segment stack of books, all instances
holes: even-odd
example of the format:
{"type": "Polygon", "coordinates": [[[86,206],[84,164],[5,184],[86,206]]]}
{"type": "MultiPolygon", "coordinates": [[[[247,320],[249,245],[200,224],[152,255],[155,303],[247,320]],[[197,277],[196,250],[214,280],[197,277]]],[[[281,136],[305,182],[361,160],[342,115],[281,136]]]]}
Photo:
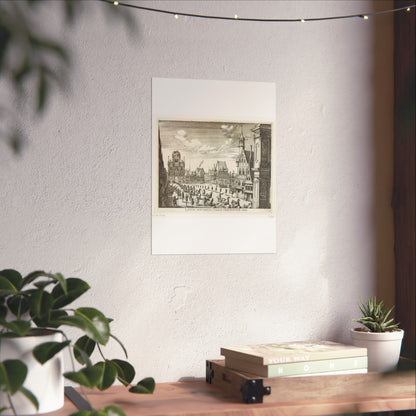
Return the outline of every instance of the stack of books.
{"type": "Polygon", "coordinates": [[[359,347],[337,343],[330,341],[321,341],[317,342],[298,342],[271,344],[265,344],[225,347],[221,348],[221,353],[225,358],[225,366],[231,369],[252,374],[263,377],[282,377],[295,376],[344,374],[367,373],[367,349],[359,347]]]}

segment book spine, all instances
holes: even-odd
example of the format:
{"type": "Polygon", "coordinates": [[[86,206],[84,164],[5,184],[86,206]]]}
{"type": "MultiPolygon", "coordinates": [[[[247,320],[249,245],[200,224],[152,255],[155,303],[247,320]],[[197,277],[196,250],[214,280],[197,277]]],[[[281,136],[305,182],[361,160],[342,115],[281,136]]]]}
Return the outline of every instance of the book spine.
{"type": "Polygon", "coordinates": [[[355,357],[359,356],[363,356],[367,354],[367,350],[362,347],[360,352],[358,348],[353,349],[348,349],[335,351],[315,352],[310,352],[303,354],[289,354],[285,356],[277,357],[263,357],[263,365],[283,364],[292,363],[297,363],[313,361],[333,360],[338,359],[355,357]]]}
{"type": "Polygon", "coordinates": [[[337,375],[356,374],[365,374],[368,372],[366,367],[362,369],[357,369],[338,371],[330,372],[316,373],[312,373],[296,375],[288,376],[287,377],[291,378],[298,377],[302,377],[323,376],[337,375]]]}
{"type": "Polygon", "coordinates": [[[274,364],[266,366],[253,364],[243,360],[235,359],[229,357],[225,359],[225,366],[235,370],[251,373],[263,377],[281,377],[293,375],[324,373],[327,372],[335,372],[362,369],[367,369],[367,356],[360,356],[358,357],[352,357],[330,360],[320,360],[304,362],[280,364],[274,364]]]}
{"type": "Polygon", "coordinates": [[[359,369],[367,369],[367,356],[363,356],[361,357],[341,358],[341,359],[313,361],[298,363],[290,363],[282,365],[271,365],[267,366],[267,377],[279,377],[295,375],[310,374],[321,373],[359,369]]]}

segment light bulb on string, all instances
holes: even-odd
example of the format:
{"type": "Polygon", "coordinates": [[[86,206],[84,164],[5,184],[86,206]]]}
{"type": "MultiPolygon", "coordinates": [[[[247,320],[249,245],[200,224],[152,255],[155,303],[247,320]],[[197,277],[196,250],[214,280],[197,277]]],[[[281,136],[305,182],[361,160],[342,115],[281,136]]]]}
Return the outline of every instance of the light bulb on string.
{"type": "Polygon", "coordinates": [[[174,17],[176,20],[179,18],[178,14],[175,14],[174,17]]]}

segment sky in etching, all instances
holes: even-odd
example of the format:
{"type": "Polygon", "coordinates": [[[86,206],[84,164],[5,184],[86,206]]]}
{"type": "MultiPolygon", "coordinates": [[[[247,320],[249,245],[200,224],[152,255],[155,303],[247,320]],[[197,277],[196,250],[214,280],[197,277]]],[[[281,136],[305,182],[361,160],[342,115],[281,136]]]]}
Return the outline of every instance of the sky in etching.
{"type": "Polygon", "coordinates": [[[186,169],[195,170],[199,165],[206,171],[211,168],[218,161],[226,161],[229,171],[236,171],[236,165],[235,161],[239,152],[239,141],[242,131],[245,138],[245,144],[246,150],[250,150],[250,146],[253,146],[253,133],[251,130],[257,125],[253,123],[208,122],[190,121],[173,121],[159,120],[159,129],[163,158],[165,167],[167,167],[168,157],[171,157],[173,151],[178,150],[185,161],[185,165],[186,169]]]}

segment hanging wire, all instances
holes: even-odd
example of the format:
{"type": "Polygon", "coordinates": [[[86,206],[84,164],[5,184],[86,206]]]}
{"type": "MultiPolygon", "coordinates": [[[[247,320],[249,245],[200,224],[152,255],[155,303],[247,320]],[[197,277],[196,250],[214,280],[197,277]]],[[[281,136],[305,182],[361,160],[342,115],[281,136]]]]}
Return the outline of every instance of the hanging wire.
{"type": "Polygon", "coordinates": [[[209,15],[197,14],[173,11],[147,7],[118,1],[108,0],[99,0],[116,6],[127,7],[155,13],[173,15],[177,20],[179,16],[203,19],[220,20],[254,22],[302,22],[323,21],[359,18],[367,20],[369,17],[382,14],[398,12],[405,10],[408,12],[412,9],[416,7],[416,4],[392,9],[374,12],[357,14],[324,17],[302,18],[291,19],[271,18],[268,19],[264,18],[245,18],[234,15],[233,17],[209,15]]]}

